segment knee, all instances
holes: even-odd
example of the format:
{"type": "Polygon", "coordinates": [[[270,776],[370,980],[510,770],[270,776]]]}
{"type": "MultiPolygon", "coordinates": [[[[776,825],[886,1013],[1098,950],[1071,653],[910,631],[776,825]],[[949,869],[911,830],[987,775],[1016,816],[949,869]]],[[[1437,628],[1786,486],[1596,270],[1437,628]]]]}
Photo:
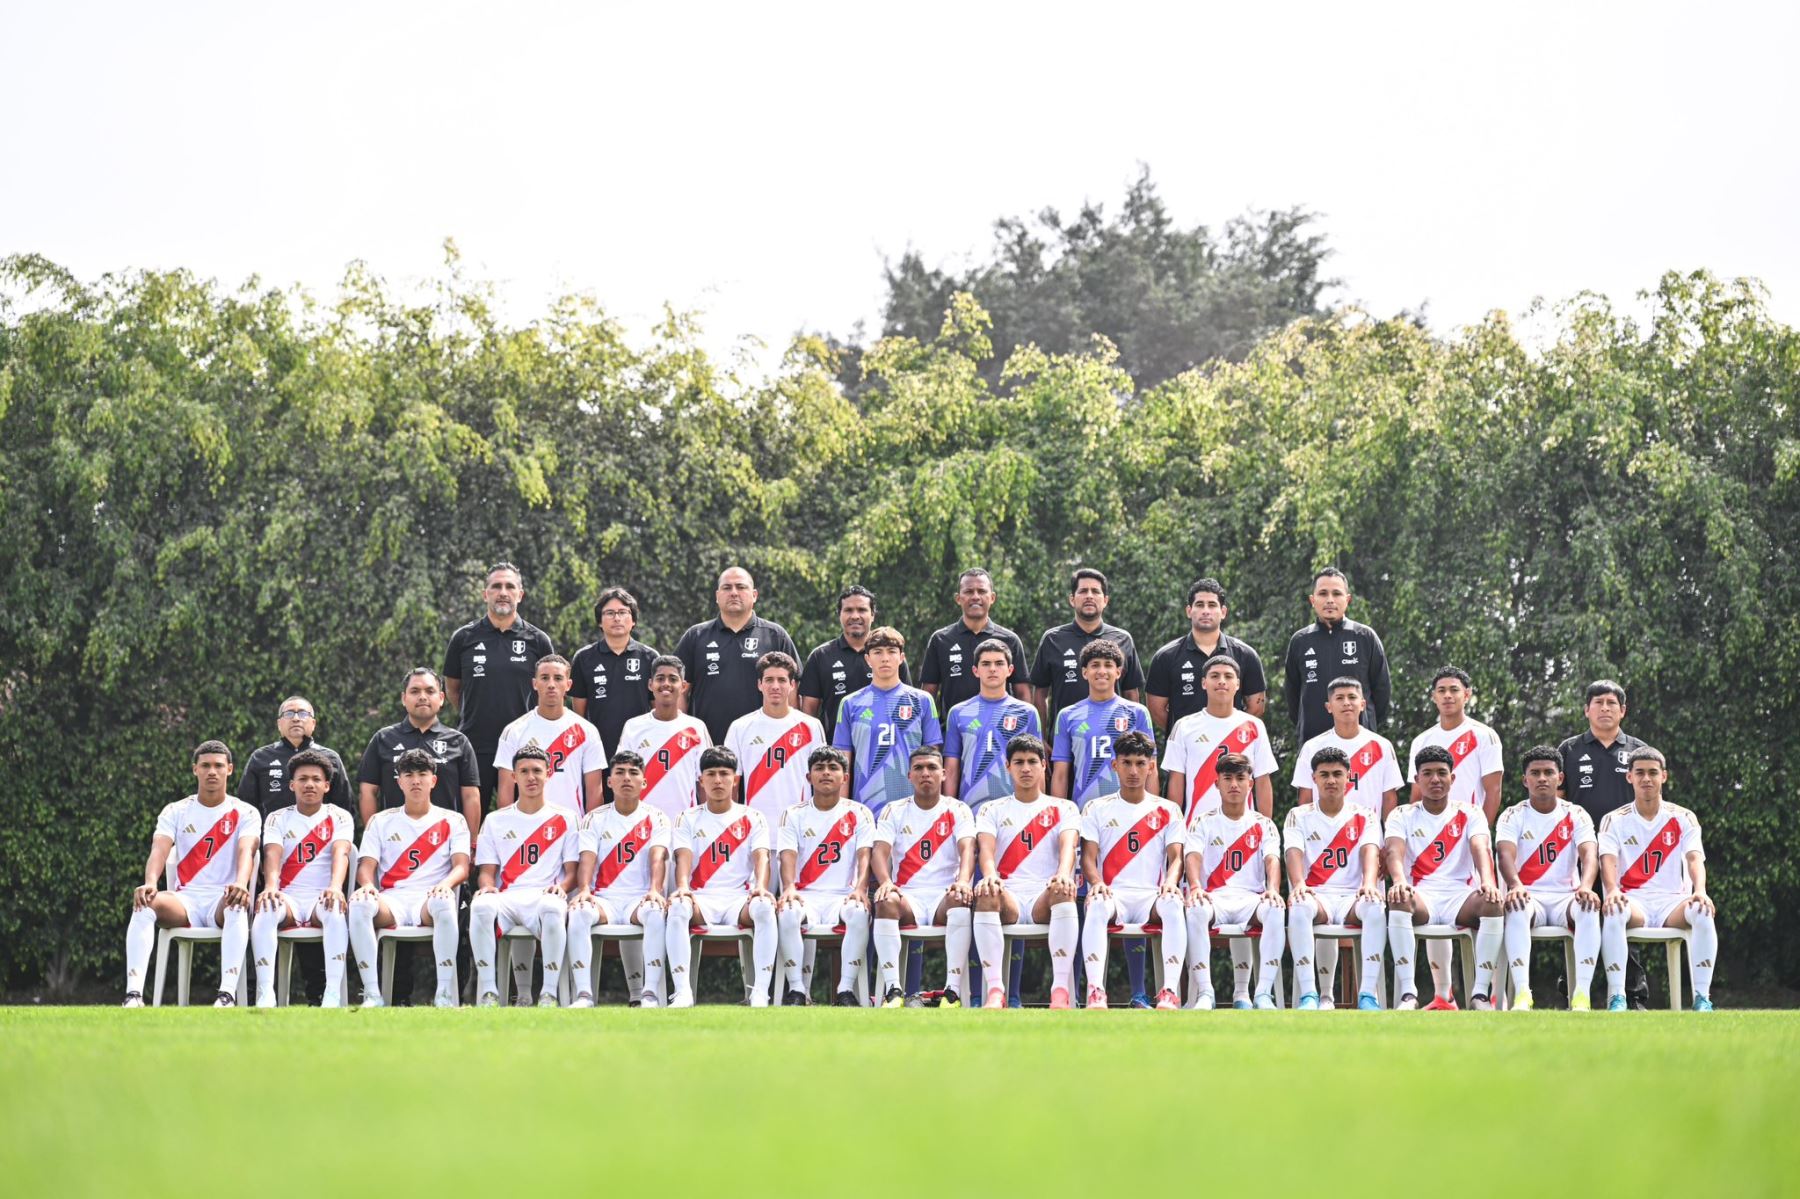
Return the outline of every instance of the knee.
{"type": "MultiPolygon", "coordinates": [[[[499,905],[499,896],[494,893],[484,893],[475,897],[470,903],[471,918],[492,919],[499,905]]],[[[430,910],[435,914],[439,909],[438,904],[449,902],[443,897],[435,897],[429,901],[430,910]]]]}
{"type": "Polygon", "coordinates": [[[322,927],[330,927],[334,928],[344,923],[345,917],[344,912],[337,908],[326,908],[321,905],[315,912],[316,917],[322,927]]]}
{"type": "Polygon", "coordinates": [[[274,909],[265,909],[256,912],[253,921],[253,927],[259,931],[266,931],[279,928],[282,917],[282,913],[274,909]]]}
{"type": "Polygon", "coordinates": [[[678,898],[670,902],[668,909],[668,918],[671,923],[678,923],[684,928],[690,923],[693,912],[691,904],[686,898],[678,898]]]}
{"type": "Polygon", "coordinates": [[[774,906],[767,897],[758,895],[749,901],[748,909],[753,919],[761,919],[765,920],[774,917],[774,906]]]}
{"type": "MultiPolygon", "coordinates": [[[[796,907],[781,908],[777,913],[777,919],[780,927],[786,930],[798,930],[802,923],[803,913],[801,909],[796,907]]],[[[753,917],[757,914],[756,901],[752,901],[751,910],[753,917]]]]}
{"type": "Polygon", "coordinates": [[[454,924],[456,920],[457,908],[455,898],[448,896],[433,896],[428,901],[427,907],[435,922],[440,923],[454,924]]]}
{"type": "Polygon", "coordinates": [[[900,901],[891,899],[876,900],[874,910],[875,918],[881,920],[887,920],[900,921],[902,914],[902,905],[900,901]]]}
{"type": "Polygon", "coordinates": [[[1052,903],[1049,910],[1049,915],[1052,920],[1062,919],[1073,920],[1078,920],[1076,905],[1072,898],[1052,903]]]}
{"type": "Polygon", "coordinates": [[[1309,926],[1315,922],[1318,910],[1315,903],[1309,900],[1298,900],[1289,905],[1289,922],[1296,926],[1309,926]]]}
{"type": "Polygon", "coordinates": [[[990,914],[998,914],[1001,908],[1001,897],[997,894],[981,894],[974,899],[974,910],[979,913],[990,914]]]}
{"type": "Polygon", "coordinates": [[[360,897],[351,899],[349,906],[349,914],[352,919],[372,921],[378,909],[378,901],[372,898],[360,897]]]}
{"type": "Polygon", "coordinates": [[[1357,903],[1355,911],[1360,923],[1366,926],[1370,924],[1379,924],[1383,919],[1384,905],[1379,900],[1364,900],[1357,903]]]}

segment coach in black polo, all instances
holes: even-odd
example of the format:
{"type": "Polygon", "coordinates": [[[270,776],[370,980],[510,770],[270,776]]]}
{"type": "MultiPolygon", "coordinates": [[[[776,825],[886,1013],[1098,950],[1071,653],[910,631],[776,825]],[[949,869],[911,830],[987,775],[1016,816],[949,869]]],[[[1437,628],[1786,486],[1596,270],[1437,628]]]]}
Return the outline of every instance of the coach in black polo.
{"type": "Polygon", "coordinates": [[[1011,630],[989,619],[996,596],[990,574],[983,568],[969,568],[960,574],[954,600],[963,613],[958,620],[931,633],[921,659],[920,687],[935,697],[940,717],[946,717],[950,709],[980,693],[980,685],[973,675],[976,646],[992,637],[1008,645],[1012,656],[1012,668],[1006,688],[1020,700],[1031,701],[1029,670],[1022,640],[1011,630]]]}
{"type": "Polygon", "coordinates": [[[648,678],[657,651],[633,636],[640,608],[634,596],[625,587],[604,588],[594,607],[602,636],[578,650],[571,664],[572,684],[567,701],[577,714],[592,722],[600,733],[606,755],[617,751],[625,722],[652,709],[648,678]]]}
{"type": "MultiPolygon", "coordinates": [[[[826,744],[830,744],[836,723],[839,706],[845,696],[873,683],[873,676],[866,659],[865,642],[874,625],[875,593],[860,585],[851,585],[839,593],[838,616],[841,634],[816,648],[808,655],[798,684],[799,706],[803,712],[820,720],[826,744]]],[[[900,673],[901,683],[910,684],[911,680],[907,665],[903,660],[900,673]]]]}
{"type": "Polygon", "coordinates": [[[402,699],[407,718],[378,730],[367,745],[358,770],[359,824],[366,826],[377,810],[405,805],[393,765],[404,751],[417,748],[429,752],[438,764],[431,800],[434,805],[463,813],[473,838],[478,834],[482,811],[479,773],[472,744],[461,731],[442,724],[437,718],[444,699],[437,675],[429,668],[417,667],[408,674],[403,685],[402,699]]]}
{"type": "Polygon", "coordinates": [[[1328,684],[1339,676],[1357,678],[1368,701],[1360,722],[1376,731],[1387,721],[1391,698],[1391,678],[1384,648],[1374,629],[1347,618],[1351,595],[1346,577],[1340,569],[1327,566],[1315,574],[1309,600],[1317,619],[1294,633],[1287,648],[1285,697],[1290,718],[1296,725],[1297,744],[1304,745],[1308,739],[1334,726],[1325,706],[1328,684]]]}
{"type": "Polygon", "coordinates": [[[1166,733],[1183,717],[1206,707],[1206,697],[1198,682],[1202,666],[1209,657],[1223,654],[1237,663],[1240,682],[1234,706],[1262,718],[1266,708],[1266,678],[1260,657],[1250,645],[1224,632],[1222,626],[1229,611],[1223,586],[1211,577],[1196,580],[1189,588],[1186,612],[1190,626],[1189,632],[1161,646],[1153,656],[1147,672],[1145,701],[1154,725],[1166,733]]]}
{"type": "Polygon", "coordinates": [[[484,591],[485,615],[455,630],[446,650],[443,674],[448,698],[458,711],[458,726],[475,749],[483,803],[490,802],[497,784],[497,769],[493,763],[503,729],[537,704],[531,681],[539,658],[554,653],[550,637],[517,614],[523,598],[522,575],[512,563],[500,562],[488,569],[484,591]]]}
{"type": "Polygon", "coordinates": [[[337,752],[315,741],[316,713],[311,702],[300,696],[289,696],[278,708],[278,739],[257,749],[250,757],[241,776],[237,797],[259,809],[265,817],[275,810],[295,803],[288,776],[287,763],[294,753],[310,748],[325,755],[333,764],[331,783],[325,802],[337,805],[352,813],[356,806],[352,798],[348,773],[337,752]]]}
{"type": "Polygon", "coordinates": [[[1063,707],[1088,698],[1089,687],[1079,671],[1079,652],[1090,642],[1103,637],[1121,645],[1127,661],[1117,689],[1124,698],[1138,703],[1144,683],[1143,670],[1130,633],[1101,619],[1110,599],[1107,578],[1097,569],[1081,568],[1073,572],[1069,600],[1076,620],[1046,631],[1039,642],[1030,677],[1034,700],[1047,731],[1054,729],[1057,715],[1063,707]]]}
{"type": "Polygon", "coordinates": [[[762,706],[754,665],[762,654],[778,650],[799,661],[798,651],[785,628],[755,615],[754,607],[758,594],[751,574],[741,567],[731,567],[720,574],[715,595],[719,615],[712,620],[693,625],[684,632],[673,653],[682,660],[691,689],[688,710],[706,725],[715,745],[722,745],[732,720],[762,706]]]}

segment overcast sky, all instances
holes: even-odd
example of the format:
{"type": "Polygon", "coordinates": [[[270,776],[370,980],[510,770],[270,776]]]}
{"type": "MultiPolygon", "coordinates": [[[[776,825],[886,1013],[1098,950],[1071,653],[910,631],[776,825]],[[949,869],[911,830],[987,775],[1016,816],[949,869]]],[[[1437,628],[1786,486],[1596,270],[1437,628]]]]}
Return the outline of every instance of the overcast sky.
{"type": "Polygon", "coordinates": [[[653,320],[665,301],[702,311],[715,350],[751,335],[779,349],[797,328],[847,332],[859,318],[878,326],[882,261],[912,247],[950,268],[985,254],[994,218],[1096,200],[1113,207],[1143,162],[1179,221],[1217,224],[1245,209],[1300,204],[1320,212],[1343,286],[1334,296],[1385,314],[1424,303],[1439,330],[1590,288],[1624,300],[1672,267],[1761,277],[1781,318],[1800,323],[1800,4],[1415,4],[856,4],[782,5],[28,3],[0,0],[0,252],[38,251],[87,276],[128,268],[186,267],[234,286],[251,275],[330,293],[353,258],[402,284],[438,270],[445,236],[527,316],[560,291],[588,291],[634,328],[653,320]]]}

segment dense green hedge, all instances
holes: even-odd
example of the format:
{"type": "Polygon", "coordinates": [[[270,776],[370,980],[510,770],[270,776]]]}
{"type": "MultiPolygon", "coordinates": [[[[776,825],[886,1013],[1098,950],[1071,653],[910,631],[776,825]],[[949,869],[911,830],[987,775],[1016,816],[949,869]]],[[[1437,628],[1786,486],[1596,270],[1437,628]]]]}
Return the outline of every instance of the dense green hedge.
{"type": "Polygon", "coordinates": [[[527,614],[570,650],[591,637],[592,596],[616,581],[642,597],[646,638],[663,646],[707,610],[716,570],[737,561],[757,572],[764,611],[810,646],[830,634],[834,590],[855,579],[877,589],[884,615],[916,639],[949,619],[956,569],[979,562],[996,575],[1000,618],[1031,639],[1065,614],[1066,570],[1091,562],[1116,580],[1112,617],[1148,648],[1180,632],[1183,585],[1202,571],[1229,584],[1234,627],[1276,668],[1315,564],[1341,562],[1396,665],[1396,742],[1427,723],[1430,670],[1452,660],[1476,677],[1479,709],[1513,751],[1581,729],[1579,687],[1596,675],[1621,678],[1631,690],[1630,728],[1671,754],[1675,796],[1707,822],[1714,892],[1725,910],[1724,986],[1800,980],[1800,936],[1778,918],[1800,895],[1793,774],[1800,631],[1799,337],[1769,319],[1753,289],[1702,276],[1666,278],[1640,325],[1591,298],[1531,318],[1542,344],[1528,351],[1501,316],[1450,339],[1350,312],[1271,335],[1247,357],[1136,394],[1103,340],[1078,356],[1018,350],[990,389],[985,313],[958,295],[934,341],[887,340],[862,356],[868,384],[846,399],[827,345],[802,338],[774,379],[742,385],[704,357],[679,316],[637,346],[592,306],[570,300],[526,328],[505,326],[455,270],[426,303],[401,303],[359,272],[329,308],[289,293],[223,290],[179,273],[79,281],[35,257],[0,264],[0,759],[6,763],[0,841],[0,985],[13,991],[115,976],[127,902],[158,806],[188,789],[187,749],[202,737],[223,736],[243,753],[270,737],[276,701],[300,690],[321,706],[321,737],[352,758],[376,725],[395,719],[398,678],[414,662],[436,663],[449,630],[476,613],[481,564],[503,555],[527,569],[527,614]]]}

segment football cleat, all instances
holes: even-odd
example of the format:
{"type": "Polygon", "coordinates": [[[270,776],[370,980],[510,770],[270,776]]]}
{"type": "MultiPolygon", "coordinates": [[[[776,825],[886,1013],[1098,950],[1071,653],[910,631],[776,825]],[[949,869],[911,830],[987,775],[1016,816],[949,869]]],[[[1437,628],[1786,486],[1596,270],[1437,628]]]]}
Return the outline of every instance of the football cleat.
{"type": "Polygon", "coordinates": [[[125,994],[122,1007],[126,1008],[140,1008],[145,1006],[144,998],[141,992],[136,991],[132,991],[125,994]]]}
{"type": "Polygon", "coordinates": [[[1248,998],[1233,998],[1233,1010],[1254,1010],[1255,1004],[1248,998]]]}
{"type": "Polygon", "coordinates": [[[1052,987],[1048,1007],[1053,1010],[1066,1010],[1072,1008],[1071,999],[1068,989],[1063,987],[1052,987]]]}
{"type": "Polygon", "coordinates": [[[655,1009],[662,1006],[660,997],[654,991],[646,990],[638,1000],[633,1000],[630,1006],[655,1009]]]}
{"type": "Polygon", "coordinates": [[[769,994],[759,987],[750,994],[747,1005],[752,1008],[766,1008],[771,1006],[769,994]]]}
{"type": "Polygon", "coordinates": [[[834,1006],[847,1007],[858,1007],[863,1006],[860,997],[850,990],[837,991],[833,1000],[834,1006]]]}
{"type": "Polygon", "coordinates": [[[958,1008],[962,1006],[959,995],[953,990],[946,989],[941,993],[938,1008],[958,1008]]]}
{"type": "Polygon", "coordinates": [[[1086,1000],[1085,1007],[1094,1010],[1105,1010],[1108,1006],[1107,996],[1103,988],[1096,986],[1090,988],[1086,1000]]]}
{"type": "Polygon", "coordinates": [[[378,990],[364,993],[360,1007],[364,1009],[374,1009],[386,1006],[378,990]]]}
{"type": "Polygon", "coordinates": [[[225,991],[218,991],[213,1004],[214,1008],[227,1008],[237,1006],[237,1000],[233,993],[225,991]]]}
{"type": "Polygon", "coordinates": [[[1144,992],[1135,992],[1130,999],[1129,1006],[1134,1009],[1146,1010],[1151,1009],[1153,1005],[1149,997],[1144,992]]]}
{"type": "Polygon", "coordinates": [[[1693,1010],[1696,1012],[1711,1012],[1715,1010],[1713,1005],[1708,996],[1701,994],[1696,994],[1693,999],[1693,1010]]]}
{"type": "Polygon", "coordinates": [[[1484,994],[1476,994],[1470,1000],[1470,1010],[1475,1011],[1490,1012],[1496,1009],[1490,997],[1484,994]]]}
{"type": "Polygon", "coordinates": [[[1313,992],[1301,995],[1296,1005],[1296,1010],[1307,1011],[1315,1011],[1319,1009],[1319,996],[1313,992]]]}
{"type": "Polygon", "coordinates": [[[323,1009],[339,1008],[343,1006],[340,992],[330,989],[321,999],[319,1006],[323,1009]]]}
{"type": "Polygon", "coordinates": [[[482,994],[479,998],[476,1006],[483,1008],[492,1008],[501,1006],[498,994],[491,991],[482,994]]]}
{"type": "Polygon", "coordinates": [[[1534,1006],[1532,994],[1528,989],[1520,989],[1515,992],[1512,1004],[1512,1010],[1519,1011],[1533,1010],[1534,1006]]]}
{"type": "Polygon", "coordinates": [[[1004,988],[998,987],[988,988],[986,1000],[983,1005],[984,1009],[991,1010],[1001,1010],[1007,1008],[1007,998],[1004,988]]]}
{"type": "Polygon", "coordinates": [[[1188,1010],[1201,1011],[1213,1011],[1217,1003],[1213,991],[1205,991],[1196,996],[1188,1005],[1188,1010]]]}
{"type": "Polygon", "coordinates": [[[810,995],[803,991],[791,988],[784,990],[782,1002],[783,1006],[803,1007],[812,1005],[810,995]]]}
{"type": "Polygon", "coordinates": [[[1606,1010],[1610,1012],[1623,1012],[1629,1010],[1629,1002],[1623,994],[1610,995],[1606,1010]]]}
{"type": "Polygon", "coordinates": [[[1408,993],[1407,995],[1402,996],[1395,1006],[1395,1010],[1402,1011],[1413,1011],[1419,1008],[1418,1000],[1415,994],[1408,993]]]}
{"type": "Polygon", "coordinates": [[[276,1006],[276,997],[272,987],[265,991],[259,991],[253,1006],[257,1008],[266,1008],[271,1009],[276,1006]]]}
{"type": "Polygon", "coordinates": [[[587,992],[583,992],[574,997],[569,1006],[572,1008],[587,1009],[594,1007],[594,1000],[591,994],[587,992]]]}
{"type": "Polygon", "coordinates": [[[669,1005],[672,1008],[691,1008],[696,1004],[693,992],[689,991],[677,991],[673,996],[669,1005]]]}
{"type": "Polygon", "coordinates": [[[1254,1009],[1259,1010],[1277,1010],[1277,1006],[1271,993],[1267,992],[1261,992],[1254,997],[1254,1009]]]}
{"type": "Polygon", "coordinates": [[[1155,1003],[1155,1010],[1162,1011],[1176,1011],[1180,1009],[1180,999],[1172,989],[1165,988],[1158,992],[1155,1003]]]}
{"type": "Polygon", "coordinates": [[[642,1006],[642,1002],[641,998],[634,997],[629,999],[628,1000],[628,1007],[635,1008],[642,1006]]]}
{"type": "Polygon", "coordinates": [[[515,1007],[530,1007],[534,1005],[530,996],[528,986],[517,989],[511,997],[511,1005],[515,1007]]]}
{"type": "Polygon", "coordinates": [[[1427,1011],[1455,1011],[1460,1009],[1454,999],[1446,997],[1440,994],[1435,996],[1423,1009],[1427,1011]]]}
{"type": "Polygon", "coordinates": [[[1592,1007],[1589,995],[1585,993],[1578,993],[1570,997],[1568,1007],[1569,1011],[1591,1011],[1592,1007]]]}
{"type": "Polygon", "coordinates": [[[554,992],[545,992],[540,994],[536,1002],[536,1006],[541,1008],[546,1007],[555,1007],[559,1006],[558,995],[554,992]]]}
{"type": "Polygon", "coordinates": [[[1358,994],[1357,1010],[1378,1012],[1382,1010],[1380,1000],[1376,995],[1367,992],[1363,992],[1358,994]]]}
{"type": "Polygon", "coordinates": [[[903,989],[898,986],[891,986],[885,991],[881,1007],[886,1008],[897,1009],[905,1007],[906,997],[903,989]]]}
{"type": "Polygon", "coordinates": [[[1332,996],[1328,993],[1319,995],[1319,1010],[1335,1010],[1335,1002],[1332,996]]]}
{"type": "Polygon", "coordinates": [[[459,1008],[460,1000],[457,993],[452,991],[439,993],[434,996],[433,1005],[438,1008],[459,1008]]]}

